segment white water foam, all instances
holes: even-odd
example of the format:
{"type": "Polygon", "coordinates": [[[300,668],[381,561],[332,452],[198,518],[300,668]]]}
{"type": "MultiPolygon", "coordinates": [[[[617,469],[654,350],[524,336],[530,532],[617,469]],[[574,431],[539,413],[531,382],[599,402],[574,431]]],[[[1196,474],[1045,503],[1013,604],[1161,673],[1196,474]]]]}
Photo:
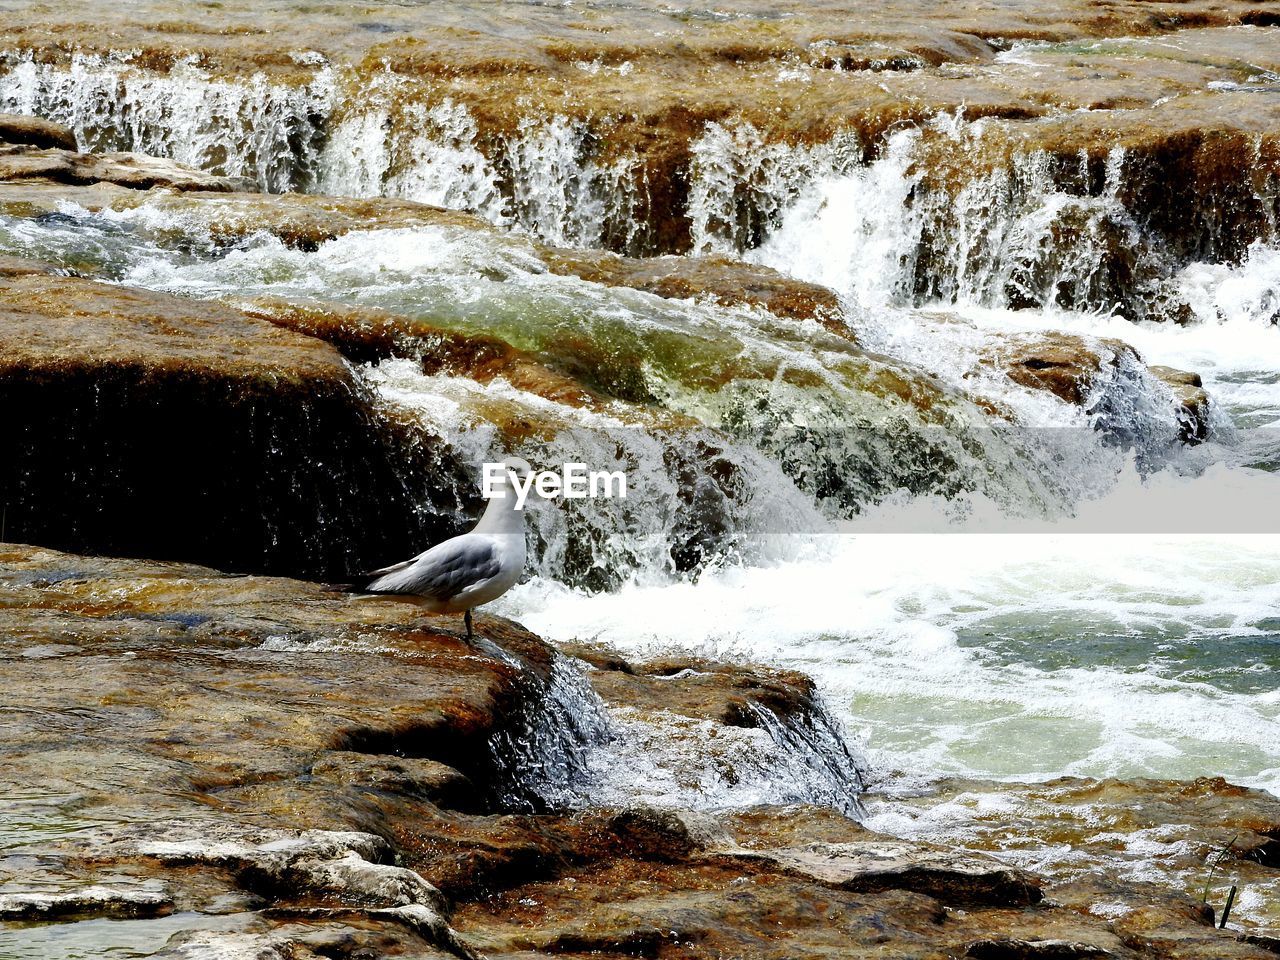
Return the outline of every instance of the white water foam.
{"type": "Polygon", "coordinates": [[[947,774],[1033,781],[1062,774],[1187,777],[1212,774],[1273,789],[1280,785],[1280,699],[1265,681],[1280,600],[1280,538],[986,535],[865,535],[815,545],[813,559],[774,566],[708,572],[696,583],[626,587],[611,595],[589,596],[540,580],[522,586],[503,602],[503,609],[542,634],[558,639],[601,638],[636,657],[678,650],[729,660],[773,663],[813,674],[852,732],[864,739],[878,775],[930,778],[947,774]],[[1257,677],[1257,690],[1239,679],[1257,677]]]}

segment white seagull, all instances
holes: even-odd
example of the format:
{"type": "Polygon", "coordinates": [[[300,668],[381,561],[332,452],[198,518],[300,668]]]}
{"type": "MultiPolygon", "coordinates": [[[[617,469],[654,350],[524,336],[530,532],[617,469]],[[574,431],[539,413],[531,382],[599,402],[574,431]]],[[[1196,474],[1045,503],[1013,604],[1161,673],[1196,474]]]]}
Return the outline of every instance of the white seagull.
{"type": "Polygon", "coordinates": [[[512,473],[518,473],[523,481],[531,471],[530,465],[522,459],[513,457],[501,461],[505,468],[501,484],[490,499],[482,517],[471,531],[445,541],[410,559],[369,573],[358,584],[359,589],[372,593],[407,594],[422,597],[428,610],[441,613],[465,612],[467,639],[473,639],[471,609],[498,598],[518,582],[526,561],[526,549],[523,511],[519,509],[512,473]]]}

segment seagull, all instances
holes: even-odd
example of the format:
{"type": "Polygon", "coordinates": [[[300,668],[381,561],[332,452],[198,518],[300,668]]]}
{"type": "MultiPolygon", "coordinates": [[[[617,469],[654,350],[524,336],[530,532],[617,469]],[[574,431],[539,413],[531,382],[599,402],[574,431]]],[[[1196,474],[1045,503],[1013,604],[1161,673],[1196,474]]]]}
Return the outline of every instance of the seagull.
{"type": "Polygon", "coordinates": [[[505,469],[500,486],[489,500],[483,515],[471,531],[443,542],[408,560],[370,572],[357,584],[360,590],[371,593],[415,595],[422,598],[430,611],[441,613],[465,612],[467,639],[473,640],[472,610],[480,605],[497,599],[518,582],[526,562],[526,549],[523,511],[518,507],[513,475],[518,474],[522,480],[532,471],[530,465],[521,458],[512,457],[501,461],[505,469]]]}

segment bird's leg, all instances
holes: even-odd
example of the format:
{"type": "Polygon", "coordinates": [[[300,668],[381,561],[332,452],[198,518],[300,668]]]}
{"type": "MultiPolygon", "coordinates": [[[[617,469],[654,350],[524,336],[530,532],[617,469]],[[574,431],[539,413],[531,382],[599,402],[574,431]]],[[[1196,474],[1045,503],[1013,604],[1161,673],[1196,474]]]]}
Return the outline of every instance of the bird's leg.
{"type": "Polygon", "coordinates": [[[468,641],[473,639],[472,620],[471,609],[466,609],[464,616],[464,620],[466,627],[468,641]]]}

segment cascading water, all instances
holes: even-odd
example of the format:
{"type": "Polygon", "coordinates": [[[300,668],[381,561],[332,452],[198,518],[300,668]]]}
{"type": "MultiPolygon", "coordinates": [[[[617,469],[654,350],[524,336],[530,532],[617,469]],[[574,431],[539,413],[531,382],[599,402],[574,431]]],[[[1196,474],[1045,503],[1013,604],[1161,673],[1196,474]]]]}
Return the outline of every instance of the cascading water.
{"type": "Polygon", "coordinates": [[[304,189],[315,183],[325,122],[332,107],[334,88],[333,74],[299,54],[303,64],[313,69],[311,80],[296,87],[274,82],[260,74],[241,81],[210,77],[189,58],[164,75],[135,67],[128,55],[102,57],[75,53],[66,67],[52,67],[20,54],[0,55],[0,110],[44,116],[71,127],[84,151],[131,150],[170,158],[184,164],[229,176],[250,178],[266,191],[304,189]]]}
{"type": "Polygon", "coordinates": [[[561,656],[553,662],[547,682],[529,702],[527,713],[516,725],[493,736],[489,744],[501,786],[498,802],[506,810],[568,809],[594,805],[626,806],[638,802],[674,809],[730,809],[762,804],[811,803],[829,805],[858,818],[864,813],[860,800],[867,760],[846,742],[839,726],[819,700],[809,709],[782,716],[767,707],[748,704],[753,725],[727,726],[710,721],[676,717],[639,716],[630,707],[608,708],[593,691],[587,677],[592,668],[561,656]]]}

